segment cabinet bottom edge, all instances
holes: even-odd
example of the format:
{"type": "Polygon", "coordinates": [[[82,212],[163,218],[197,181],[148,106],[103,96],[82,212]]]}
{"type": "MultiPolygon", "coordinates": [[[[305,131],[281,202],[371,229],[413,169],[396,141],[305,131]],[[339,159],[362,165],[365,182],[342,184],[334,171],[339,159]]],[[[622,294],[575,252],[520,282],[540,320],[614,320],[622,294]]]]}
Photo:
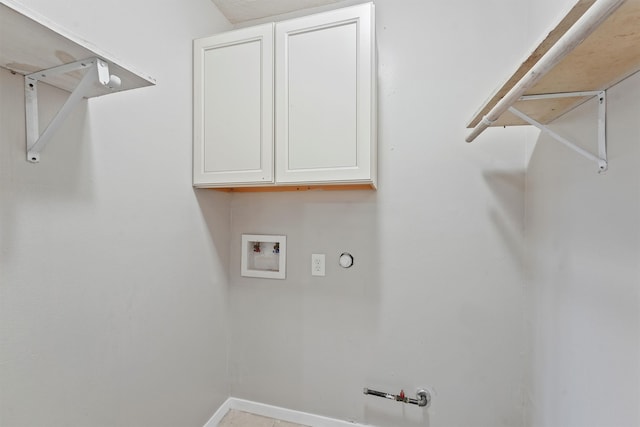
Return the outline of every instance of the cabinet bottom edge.
{"type": "Polygon", "coordinates": [[[194,186],[197,188],[208,189],[225,192],[273,192],[296,191],[310,191],[314,190],[325,191],[367,190],[376,190],[376,186],[372,183],[368,183],[364,184],[321,184],[317,185],[313,184],[305,185],[281,185],[259,186],[210,187],[204,186],[194,186]]]}

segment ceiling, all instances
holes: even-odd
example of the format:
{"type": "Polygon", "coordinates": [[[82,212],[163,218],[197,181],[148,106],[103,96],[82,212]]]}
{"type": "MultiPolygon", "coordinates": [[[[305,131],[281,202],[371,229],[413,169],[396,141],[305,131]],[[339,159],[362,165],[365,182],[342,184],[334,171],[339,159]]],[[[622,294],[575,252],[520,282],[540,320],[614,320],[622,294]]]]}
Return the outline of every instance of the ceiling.
{"type": "Polygon", "coordinates": [[[247,21],[283,14],[309,8],[337,3],[344,0],[212,0],[219,9],[231,23],[235,24],[247,21]]]}

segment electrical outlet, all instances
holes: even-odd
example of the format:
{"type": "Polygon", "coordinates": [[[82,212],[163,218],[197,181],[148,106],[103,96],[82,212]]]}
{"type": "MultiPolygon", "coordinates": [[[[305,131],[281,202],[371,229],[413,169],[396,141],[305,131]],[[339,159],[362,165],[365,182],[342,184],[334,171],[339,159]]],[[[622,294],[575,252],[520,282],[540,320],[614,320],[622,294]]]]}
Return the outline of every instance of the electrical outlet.
{"type": "Polygon", "coordinates": [[[325,254],[312,254],[311,259],[311,272],[312,276],[325,276],[325,254]]]}

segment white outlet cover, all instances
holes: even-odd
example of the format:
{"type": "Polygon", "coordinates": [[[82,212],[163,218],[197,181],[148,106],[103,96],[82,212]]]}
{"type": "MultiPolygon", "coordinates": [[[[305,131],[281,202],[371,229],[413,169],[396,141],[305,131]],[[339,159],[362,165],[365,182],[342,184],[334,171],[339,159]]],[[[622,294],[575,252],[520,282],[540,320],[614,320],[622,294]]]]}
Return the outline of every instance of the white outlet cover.
{"type": "Polygon", "coordinates": [[[311,259],[311,276],[325,276],[325,254],[312,254],[311,259]]]}

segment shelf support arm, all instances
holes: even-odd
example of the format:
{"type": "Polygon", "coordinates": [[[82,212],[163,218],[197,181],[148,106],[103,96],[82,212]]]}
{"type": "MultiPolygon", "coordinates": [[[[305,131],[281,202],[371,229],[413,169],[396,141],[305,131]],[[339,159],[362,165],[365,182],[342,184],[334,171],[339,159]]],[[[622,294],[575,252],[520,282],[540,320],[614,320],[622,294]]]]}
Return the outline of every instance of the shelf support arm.
{"type": "Polygon", "coordinates": [[[600,91],[598,95],[598,154],[597,156],[579,146],[573,142],[562,136],[545,125],[528,116],[513,106],[509,107],[509,111],[521,119],[534,126],[584,157],[598,164],[598,172],[601,173],[606,171],[608,167],[606,144],[606,91],[600,91]]]}
{"type": "Polygon", "coordinates": [[[109,75],[108,63],[98,58],[91,58],[84,60],[62,65],[30,74],[25,76],[25,109],[26,119],[27,161],[34,163],[39,162],[40,153],[51,139],[53,135],[86,94],[93,84],[97,82],[110,88],[119,87],[120,81],[119,77],[109,75]],[[39,133],[38,112],[38,100],[37,85],[39,81],[57,75],[64,74],[83,69],[87,70],[80,82],[43,132],[39,133]]]}

